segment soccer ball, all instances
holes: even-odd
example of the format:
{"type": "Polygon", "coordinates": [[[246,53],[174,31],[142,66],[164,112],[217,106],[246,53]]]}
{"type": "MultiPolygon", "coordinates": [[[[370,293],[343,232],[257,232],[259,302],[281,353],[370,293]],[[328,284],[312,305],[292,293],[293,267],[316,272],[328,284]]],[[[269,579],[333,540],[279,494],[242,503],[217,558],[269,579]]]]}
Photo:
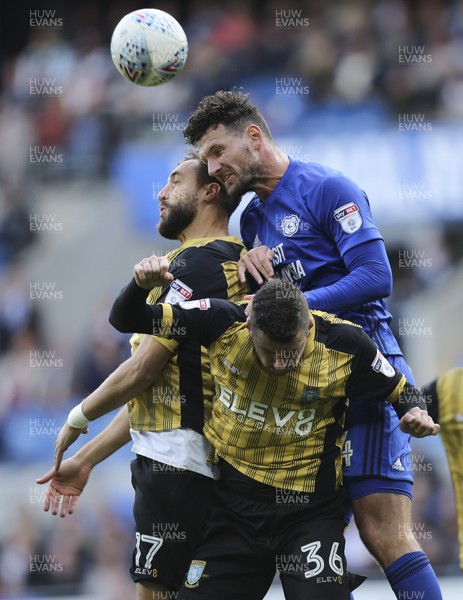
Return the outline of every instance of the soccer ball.
{"type": "Polygon", "coordinates": [[[188,53],[188,43],[185,33],[179,23],[169,14],[161,10],[150,8],[135,10],[123,17],[114,30],[111,41],[111,53],[112,59],[119,73],[130,82],[143,86],[155,86],[165,83],[175,77],[184,67],[188,53]]]}

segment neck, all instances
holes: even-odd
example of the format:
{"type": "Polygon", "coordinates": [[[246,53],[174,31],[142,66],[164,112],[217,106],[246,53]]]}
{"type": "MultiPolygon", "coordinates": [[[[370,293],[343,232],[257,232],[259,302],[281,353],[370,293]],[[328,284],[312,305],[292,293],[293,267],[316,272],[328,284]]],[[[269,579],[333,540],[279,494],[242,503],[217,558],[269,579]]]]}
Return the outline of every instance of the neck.
{"type": "Polygon", "coordinates": [[[261,171],[253,184],[252,189],[262,202],[271,194],[286,171],[289,165],[289,159],[279,148],[272,144],[267,146],[262,153],[261,171]]]}
{"type": "Polygon", "coordinates": [[[228,228],[228,219],[207,214],[200,214],[198,213],[194,220],[178,237],[178,239],[182,244],[193,239],[204,238],[209,238],[224,237],[229,235],[228,228]]]}

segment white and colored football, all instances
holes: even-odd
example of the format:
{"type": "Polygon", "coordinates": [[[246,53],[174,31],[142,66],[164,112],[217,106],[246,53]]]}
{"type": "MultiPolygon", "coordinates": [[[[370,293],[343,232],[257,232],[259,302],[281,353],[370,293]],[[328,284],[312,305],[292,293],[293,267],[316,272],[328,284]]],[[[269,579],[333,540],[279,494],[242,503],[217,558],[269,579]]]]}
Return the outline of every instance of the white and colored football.
{"type": "Polygon", "coordinates": [[[161,10],[149,8],[134,11],[124,16],[114,30],[111,40],[111,53],[112,59],[119,73],[130,82],[143,86],[155,86],[165,83],[175,77],[184,67],[188,53],[188,42],[184,31],[178,22],[169,14],[161,10]]]}

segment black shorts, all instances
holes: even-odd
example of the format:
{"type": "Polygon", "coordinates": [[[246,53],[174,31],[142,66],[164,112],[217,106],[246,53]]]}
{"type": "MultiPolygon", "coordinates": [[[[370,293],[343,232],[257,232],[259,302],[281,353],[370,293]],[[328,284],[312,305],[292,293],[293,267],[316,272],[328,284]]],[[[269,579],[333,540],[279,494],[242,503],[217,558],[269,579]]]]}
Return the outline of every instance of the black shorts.
{"type": "Polygon", "coordinates": [[[343,491],[331,494],[307,494],[274,488],[246,478],[253,485],[242,484],[244,476],[222,462],[222,479],[215,484],[211,500],[211,508],[204,536],[195,553],[184,584],[178,596],[178,600],[260,600],[265,596],[277,571],[287,600],[349,600],[349,579],[346,568],[344,535],[346,504],[346,495],[343,491]]]}
{"type": "Polygon", "coordinates": [[[135,492],[134,511],[136,545],[132,556],[131,577],[135,582],[147,581],[166,586],[170,590],[178,590],[184,579],[195,549],[203,532],[205,520],[209,512],[211,488],[214,483],[213,479],[191,471],[176,468],[142,456],[138,455],[131,463],[132,482],[135,492]]]}

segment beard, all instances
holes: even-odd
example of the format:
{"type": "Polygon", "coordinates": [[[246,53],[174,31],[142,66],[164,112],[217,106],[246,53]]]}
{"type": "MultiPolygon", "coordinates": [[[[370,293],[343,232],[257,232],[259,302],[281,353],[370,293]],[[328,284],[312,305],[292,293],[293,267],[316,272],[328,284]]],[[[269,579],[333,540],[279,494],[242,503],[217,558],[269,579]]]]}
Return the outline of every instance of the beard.
{"type": "Polygon", "coordinates": [[[242,151],[242,159],[239,165],[239,175],[234,171],[231,173],[236,180],[229,185],[227,185],[227,181],[223,184],[228,194],[232,197],[240,197],[247,193],[247,192],[254,191],[254,185],[260,178],[260,174],[261,170],[259,164],[254,161],[251,152],[247,146],[243,146],[242,151]]]}
{"type": "Polygon", "coordinates": [[[168,213],[166,217],[161,217],[161,218],[158,224],[158,230],[161,236],[167,239],[174,240],[178,239],[181,234],[194,220],[197,214],[197,196],[194,192],[193,194],[186,196],[182,202],[176,205],[167,205],[167,209],[168,213]]]}

